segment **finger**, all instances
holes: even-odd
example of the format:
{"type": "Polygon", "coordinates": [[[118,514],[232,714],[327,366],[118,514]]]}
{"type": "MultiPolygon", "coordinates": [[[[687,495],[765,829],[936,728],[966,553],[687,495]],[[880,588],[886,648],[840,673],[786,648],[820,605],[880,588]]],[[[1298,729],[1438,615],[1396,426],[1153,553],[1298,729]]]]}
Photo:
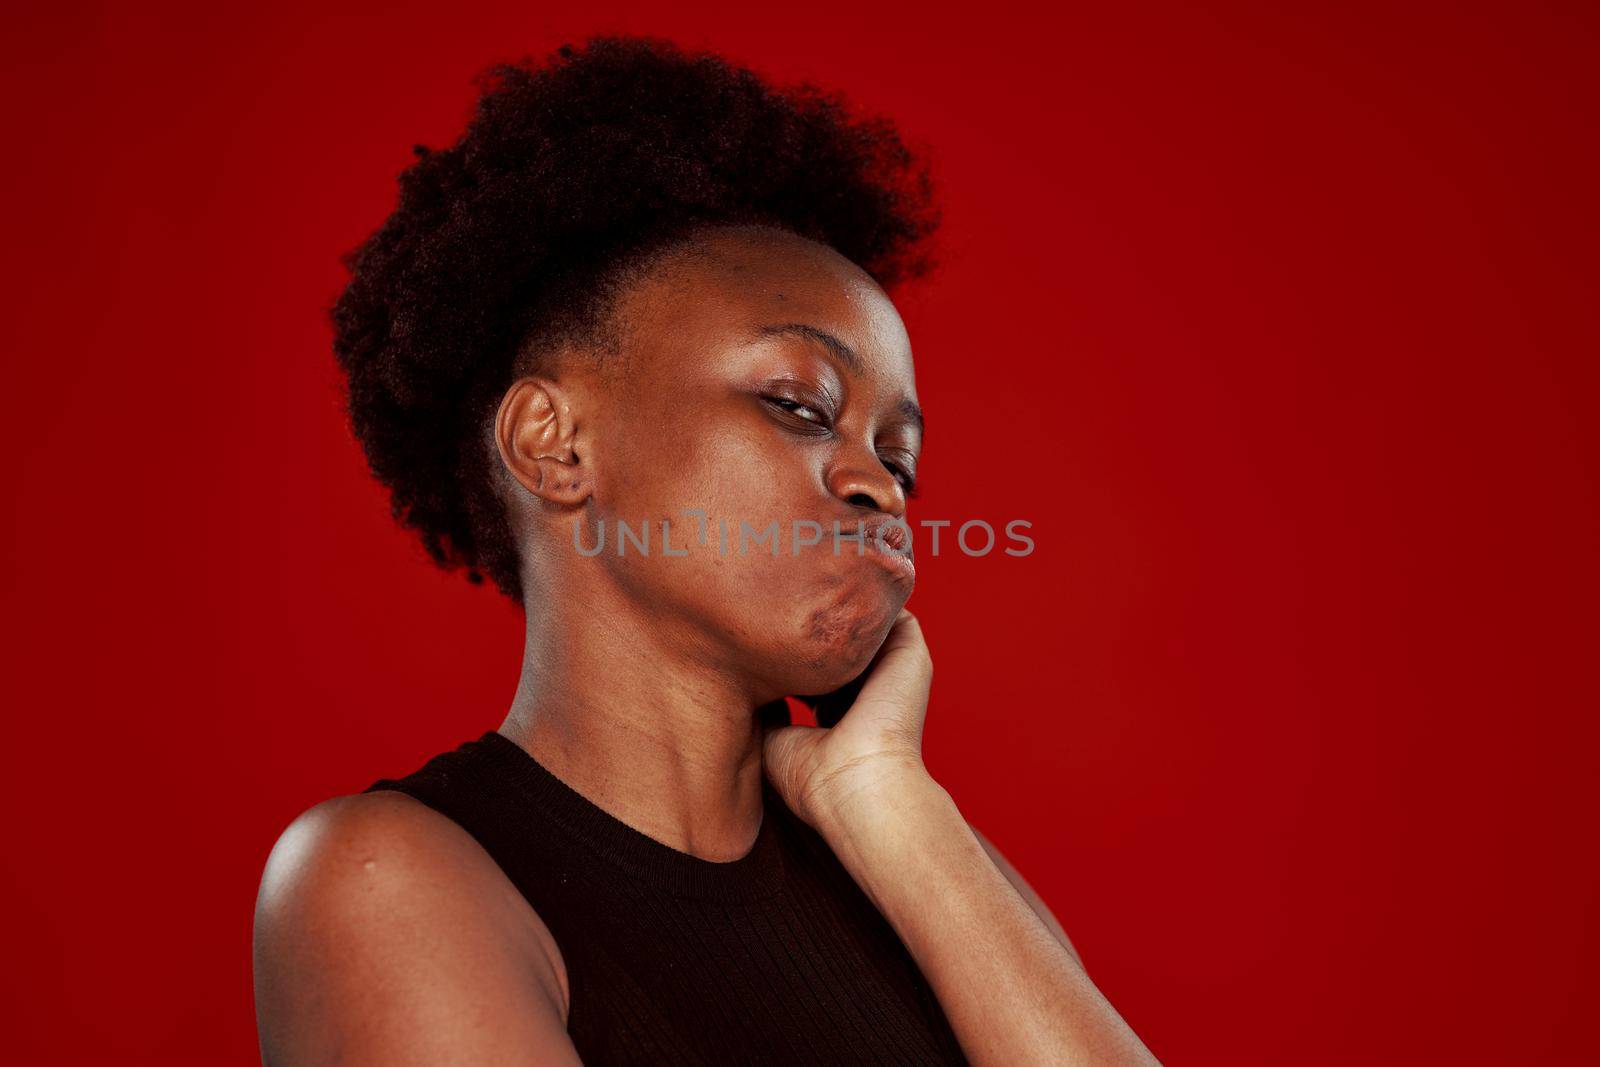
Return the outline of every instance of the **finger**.
{"type": "Polygon", "coordinates": [[[855,703],[860,719],[891,719],[920,734],[931,686],[932,664],[916,618],[904,612],[893,626],[855,703]]]}
{"type": "Polygon", "coordinates": [[[875,657],[869,682],[885,671],[898,676],[907,671],[922,671],[931,675],[931,658],[918,621],[908,612],[902,611],[901,616],[897,619],[875,657]]]}

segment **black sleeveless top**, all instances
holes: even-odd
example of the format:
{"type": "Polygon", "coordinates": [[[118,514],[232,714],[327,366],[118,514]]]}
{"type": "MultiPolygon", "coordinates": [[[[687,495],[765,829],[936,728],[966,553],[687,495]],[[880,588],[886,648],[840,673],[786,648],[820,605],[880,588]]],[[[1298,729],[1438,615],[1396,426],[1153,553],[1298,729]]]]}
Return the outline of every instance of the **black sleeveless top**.
{"type": "Polygon", "coordinates": [[[723,863],[694,858],[633,829],[575,791],[509,738],[492,731],[434,758],[405,778],[378,780],[364,792],[391,789],[406,793],[456,821],[482,845],[548,926],[562,953],[569,981],[568,1033],[585,1064],[807,1064],[943,1065],[968,1063],[933,992],[893,928],[860,889],[819,834],[793,815],[768,781],[763,779],[763,818],[757,841],[745,858],[723,863]]]}

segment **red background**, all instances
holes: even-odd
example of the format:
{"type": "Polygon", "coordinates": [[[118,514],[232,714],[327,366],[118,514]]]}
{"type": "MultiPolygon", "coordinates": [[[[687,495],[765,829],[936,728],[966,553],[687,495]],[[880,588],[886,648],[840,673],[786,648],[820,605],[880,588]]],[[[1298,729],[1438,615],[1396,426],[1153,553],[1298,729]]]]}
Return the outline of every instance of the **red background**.
{"type": "Polygon", "coordinates": [[[323,310],[343,278],[336,257],[381,222],[414,142],[446,143],[465,121],[477,69],[604,28],[656,32],[720,50],[777,78],[811,77],[886,115],[934,151],[947,212],[944,271],[903,298],[931,429],[916,516],[1033,521],[1034,556],[927,559],[914,600],[939,666],[925,744],[931,769],[1060,915],[1100,987],[1167,1064],[1596,1062],[1596,443],[1596,28],[1594,7],[1197,9],[1185,4],[1044,14],[852,4],[619,6],[602,18],[505,3],[503,5],[9,7],[5,36],[6,376],[5,668],[4,1031],[15,1061],[247,1062],[256,1056],[249,959],[252,904],[267,849],[294,814],[498,725],[516,683],[521,618],[493,593],[431,569],[388,512],[341,420],[323,310]]]}

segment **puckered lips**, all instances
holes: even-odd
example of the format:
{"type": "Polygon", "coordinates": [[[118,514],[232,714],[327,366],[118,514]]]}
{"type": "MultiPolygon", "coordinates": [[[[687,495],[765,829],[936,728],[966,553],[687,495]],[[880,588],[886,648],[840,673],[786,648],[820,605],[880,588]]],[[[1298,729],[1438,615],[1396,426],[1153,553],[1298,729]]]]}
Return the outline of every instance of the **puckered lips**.
{"type": "Polygon", "coordinates": [[[886,567],[890,574],[905,580],[914,580],[915,568],[907,527],[886,516],[870,520],[857,519],[850,522],[840,521],[841,544],[838,554],[859,555],[865,559],[870,559],[886,567]],[[852,549],[851,542],[842,541],[843,536],[854,536],[857,521],[862,523],[864,547],[858,550],[852,549]]]}

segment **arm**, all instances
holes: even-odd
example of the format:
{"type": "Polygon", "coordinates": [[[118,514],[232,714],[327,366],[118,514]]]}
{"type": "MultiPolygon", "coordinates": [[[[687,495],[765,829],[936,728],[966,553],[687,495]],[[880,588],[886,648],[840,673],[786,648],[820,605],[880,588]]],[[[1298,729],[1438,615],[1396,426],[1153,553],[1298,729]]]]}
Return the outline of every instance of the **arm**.
{"type": "Polygon", "coordinates": [[[566,987],[550,932],[472,837],[448,818],[402,794],[382,793],[335,798],[302,814],[281,836],[268,859],[257,903],[254,936],[254,975],[262,1060],[269,1067],[327,1064],[417,1065],[459,1062],[490,1065],[547,1064],[569,1067],[581,1063],[565,1031],[566,987]]]}
{"type": "Polygon", "coordinates": [[[968,827],[997,867],[1050,931],[1082,967],[1081,957],[1061,925],[1044,902],[1015,868],[1000,852],[997,847],[968,822],[968,827]]]}
{"type": "Polygon", "coordinates": [[[992,859],[947,792],[925,772],[910,766],[898,775],[876,774],[831,792],[831,802],[818,812],[819,830],[854,878],[893,926],[930,983],[967,1056],[974,1064],[1150,1065],[1159,1063],[1087,976],[1062,934],[1058,938],[992,859]]]}
{"type": "Polygon", "coordinates": [[[849,711],[832,728],[764,724],[763,769],[790,808],[820,833],[849,873],[893,927],[931,985],[968,1059],[981,1067],[1031,1064],[1160,1067],[1154,1057],[1090,980],[1065,939],[1013,883],[962,816],[949,794],[928,774],[922,759],[921,742],[932,678],[932,661],[915,615],[902,609],[890,628],[849,711]]]}

